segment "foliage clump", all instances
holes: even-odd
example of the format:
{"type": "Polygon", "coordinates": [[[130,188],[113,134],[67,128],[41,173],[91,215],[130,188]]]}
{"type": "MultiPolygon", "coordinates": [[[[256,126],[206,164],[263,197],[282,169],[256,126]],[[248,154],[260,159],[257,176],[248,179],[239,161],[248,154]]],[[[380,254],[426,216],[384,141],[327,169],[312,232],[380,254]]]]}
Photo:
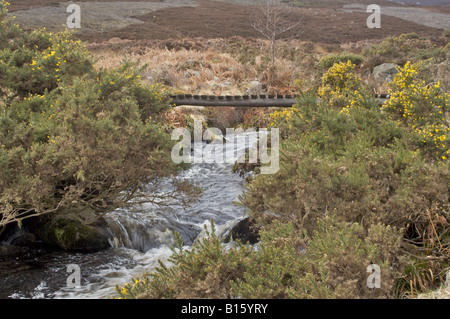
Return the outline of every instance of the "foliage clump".
{"type": "Polygon", "coordinates": [[[356,98],[352,96],[360,94],[361,88],[361,78],[354,72],[355,66],[349,59],[347,62],[340,62],[336,63],[330,68],[327,71],[322,77],[321,81],[321,85],[318,90],[318,96],[328,102],[331,106],[342,107],[350,105],[354,101],[358,101],[359,96],[356,98]]]}
{"type": "Polygon", "coordinates": [[[190,249],[186,249],[178,235],[177,245],[171,248],[173,253],[168,261],[169,266],[160,261],[155,272],[143,275],[139,281],[133,280],[133,284],[127,284],[122,287],[115,287],[121,298],[231,298],[231,282],[242,274],[249,265],[249,260],[252,249],[239,243],[237,249],[225,250],[220,239],[216,234],[214,225],[212,222],[212,230],[206,230],[206,236],[202,239],[197,239],[190,249]]]}
{"type": "Polygon", "coordinates": [[[0,8],[0,127],[0,226],[15,221],[20,222],[25,218],[46,213],[60,213],[69,207],[82,211],[89,208],[101,213],[129,200],[141,184],[172,173],[175,169],[170,158],[170,147],[172,143],[161,122],[160,114],[169,107],[167,94],[157,85],[151,87],[143,84],[139,78],[142,71],[136,64],[125,62],[121,67],[111,70],[95,69],[93,58],[79,41],[72,40],[69,33],[52,34],[42,30],[26,32],[6,18],[6,2],[0,1],[0,8]]]}
{"type": "Polygon", "coordinates": [[[420,80],[418,76],[420,68],[420,63],[412,64],[408,61],[404,67],[399,70],[389,88],[390,98],[382,108],[394,116],[393,117],[412,129],[418,134],[418,142],[422,150],[435,159],[441,159],[445,161],[449,156],[450,150],[450,96],[447,92],[442,92],[440,82],[426,84],[425,80],[420,80]]]}
{"type": "Polygon", "coordinates": [[[403,64],[407,61],[417,62],[422,60],[433,59],[437,64],[449,58],[450,50],[450,45],[439,45],[426,38],[418,36],[416,33],[410,33],[390,37],[377,44],[373,44],[368,48],[363,50],[362,55],[368,57],[378,57],[383,60],[388,60],[393,61],[399,64],[403,64]]]}
{"type": "Polygon", "coordinates": [[[367,232],[360,224],[339,222],[333,215],[318,221],[318,230],[309,237],[300,231],[291,223],[275,222],[270,228],[262,231],[260,244],[257,248],[237,242],[235,246],[225,248],[213,230],[204,238],[196,241],[191,249],[184,249],[180,241],[169,260],[170,267],[161,262],[155,272],[133,279],[132,282],[116,288],[120,298],[252,298],[263,299],[286,298],[389,298],[394,280],[394,274],[398,271],[401,263],[397,256],[400,245],[398,230],[380,225],[373,225],[367,232]],[[381,287],[376,289],[367,288],[367,267],[372,263],[379,264],[382,276],[381,287]]]}
{"type": "MultiPolygon", "coordinates": [[[[355,93],[344,97],[347,103],[330,103],[361,84],[353,80],[346,83],[345,79],[354,79],[351,66],[346,67],[344,78],[332,68],[325,74],[323,84],[318,90],[322,100],[317,100],[314,94],[304,94],[288,117],[273,116],[273,125],[285,129],[280,172],[271,176],[256,176],[241,199],[242,203],[251,209],[253,217],[269,225],[273,217],[285,223],[293,222],[300,228],[311,232],[317,230],[316,219],[325,216],[328,211],[336,211],[340,220],[361,223],[366,229],[377,223],[402,229],[402,255],[413,256],[407,275],[413,281],[423,274],[423,262],[437,274],[445,267],[450,217],[449,186],[450,174],[448,157],[446,156],[449,125],[445,115],[448,107],[448,95],[440,89],[439,84],[427,84],[417,80],[418,74],[411,69],[411,64],[407,63],[391,84],[391,98],[382,107],[371,97],[364,94],[364,86],[355,93]],[[424,137],[424,130],[430,126],[433,130],[429,138],[424,137]],[[434,262],[424,262],[428,258],[434,262]]],[[[414,288],[424,289],[427,285],[416,284],[414,288]]],[[[397,280],[406,283],[401,275],[397,280]]]]}
{"type": "Polygon", "coordinates": [[[358,65],[364,62],[364,58],[363,56],[351,53],[342,53],[340,54],[330,54],[323,57],[319,60],[319,66],[324,69],[327,69],[331,67],[335,64],[341,62],[346,64],[349,60],[351,64],[358,65]]]}

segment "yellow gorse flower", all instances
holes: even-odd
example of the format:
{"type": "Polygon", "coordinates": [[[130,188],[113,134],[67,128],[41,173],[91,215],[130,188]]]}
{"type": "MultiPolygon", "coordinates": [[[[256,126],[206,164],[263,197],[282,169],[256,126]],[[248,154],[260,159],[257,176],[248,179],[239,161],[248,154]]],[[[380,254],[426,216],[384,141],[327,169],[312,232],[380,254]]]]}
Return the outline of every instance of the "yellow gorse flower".
{"type": "Polygon", "coordinates": [[[447,117],[449,116],[450,96],[441,90],[441,83],[429,84],[418,78],[420,63],[413,64],[407,61],[403,67],[399,69],[392,82],[389,87],[390,99],[383,105],[383,109],[392,113],[400,117],[402,122],[413,129],[418,135],[423,147],[434,150],[440,159],[446,160],[447,156],[441,154],[448,154],[450,146],[449,140],[450,132],[450,123],[447,117]]]}

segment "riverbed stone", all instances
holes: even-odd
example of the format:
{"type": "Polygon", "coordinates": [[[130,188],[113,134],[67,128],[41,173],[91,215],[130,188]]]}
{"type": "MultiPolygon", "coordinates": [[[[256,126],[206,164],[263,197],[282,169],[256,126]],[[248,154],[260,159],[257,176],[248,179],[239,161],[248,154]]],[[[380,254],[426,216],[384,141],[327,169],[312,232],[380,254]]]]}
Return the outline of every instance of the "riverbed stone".
{"type": "Polygon", "coordinates": [[[263,92],[264,88],[264,86],[260,81],[256,80],[253,80],[244,84],[245,92],[245,94],[259,94],[263,92]]]}
{"type": "Polygon", "coordinates": [[[375,79],[380,80],[386,82],[392,82],[393,79],[395,74],[398,73],[398,69],[399,65],[392,63],[384,63],[379,65],[374,68],[372,74],[374,78],[375,79]]]}
{"type": "Polygon", "coordinates": [[[4,226],[4,228],[0,229],[0,244],[15,246],[26,246],[30,244],[34,243],[35,239],[36,239],[34,235],[28,231],[28,229],[26,226],[28,220],[24,220],[22,228],[16,223],[10,223],[4,226]]]}
{"type": "Polygon", "coordinates": [[[49,219],[41,225],[41,229],[37,232],[40,239],[45,243],[64,250],[89,252],[101,250],[110,247],[109,239],[111,236],[108,230],[106,222],[101,218],[94,223],[90,224],[86,224],[77,220],[63,217],[61,218],[56,217],[55,219],[49,219]]]}
{"type": "Polygon", "coordinates": [[[245,244],[248,243],[253,245],[259,242],[259,227],[248,217],[242,219],[233,226],[231,230],[226,236],[223,241],[226,243],[234,240],[234,241],[238,240],[245,244]]]}

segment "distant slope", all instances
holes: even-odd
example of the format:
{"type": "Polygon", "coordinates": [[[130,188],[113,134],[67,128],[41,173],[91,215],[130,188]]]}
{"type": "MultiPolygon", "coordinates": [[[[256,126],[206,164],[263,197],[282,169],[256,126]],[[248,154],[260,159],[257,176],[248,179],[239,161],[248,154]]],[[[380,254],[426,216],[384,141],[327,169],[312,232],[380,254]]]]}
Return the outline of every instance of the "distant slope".
{"type": "MultiPolygon", "coordinates": [[[[100,42],[113,38],[136,40],[179,39],[187,37],[226,38],[237,36],[248,38],[261,36],[252,28],[252,23],[257,17],[257,7],[250,5],[251,0],[200,0],[194,1],[180,0],[162,1],[154,0],[150,1],[146,0],[128,2],[115,0],[105,1],[85,1],[78,1],[82,9],[87,8],[82,15],[82,27],[76,35],[83,40],[100,42]],[[148,2],[150,7],[158,9],[139,9],[147,6],[142,2],[148,2]]],[[[309,8],[301,6],[310,3],[306,1],[294,1],[299,7],[291,7],[288,14],[292,21],[300,21],[296,29],[283,36],[288,37],[298,33],[301,40],[323,43],[336,44],[366,40],[382,39],[388,36],[414,32],[422,36],[438,37],[442,34],[442,30],[420,25],[413,21],[421,21],[417,17],[408,21],[384,14],[381,29],[368,29],[365,23],[369,14],[365,12],[342,12],[343,5],[354,2],[354,0],[320,0],[312,2],[315,7],[309,8]]],[[[16,0],[11,6],[12,14],[17,17],[16,21],[25,27],[32,28],[45,27],[49,29],[56,28],[63,29],[67,14],[64,9],[69,2],[58,3],[53,0],[16,0]],[[27,7],[32,9],[23,11],[27,7]]],[[[381,5],[399,5],[395,2],[379,1],[381,5]]],[[[374,0],[363,0],[358,3],[372,3],[374,0]]]]}

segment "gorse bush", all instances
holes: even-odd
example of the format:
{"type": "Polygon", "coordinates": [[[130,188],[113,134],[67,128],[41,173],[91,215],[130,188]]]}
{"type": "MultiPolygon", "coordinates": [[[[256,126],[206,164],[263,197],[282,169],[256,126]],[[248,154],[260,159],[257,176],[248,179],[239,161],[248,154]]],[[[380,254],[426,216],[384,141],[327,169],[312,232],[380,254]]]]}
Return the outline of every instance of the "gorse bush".
{"type": "Polygon", "coordinates": [[[319,66],[322,68],[329,68],[333,66],[335,64],[341,62],[346,64],[349,60],[353,65],[358,65],[365,61],[363,56],[350,53],[343,53],[341,54],[333,54],[327,55],[323,57],[319,60],[319,66]]]}
{"type": "Polygon", "coordinates": [[[393,36],[386,39],[378,44],[373,44],[368,48],[363,50],[362,55],[366,57],[379,57],[386,60],[394,61],[401,64],[407,61],[417,62],[423,60],[432,59],[438,63],[439,63],[449,58],[450,52],[450,45],[448,44],[443,46],[435,44],[429,39],[421,37],[414,33],[404,34],[398,36],[393,36]]]}
{"type": "Polygon", "coordinates": [[[401,120],[408,123],[412,128],[431,123],[445,123],[448,116],[448,111],[449,95],[440,90],[440,83],[430,84],[425,84],[425,80],[421,81],[417,76],[420,65],[407,62],[404,67],[400,68],[399,72],[396,74],[392,83],[390,83],[389,89],[390,98],[385,105],[385,109],[393,114],[398,115],[401,120]]]}
{"type": "Polygon", "coordinates": [[[212,223],[212,230],[206,230],[206,236],[202,239],[197,239],[191,249],[186,249],[178,236],[177,246],[172,247],[173,254],[169,259],[170,267],[160,261],[159,265],[154,272],[133,280],[132,284],[128,284],[122,287],[115,287],[121,298],[231,298],[231,282],[241,276],[251,263],[252,248],[238,243],[237,249],[225,250],[215,231],[215,227],[212,223]]]}
{"type": "Polygon", "coordinates": [[[330,105],[338,107],[343,107],[351,104],[352,99],[352,95],[360,94],[361,88],[362,87],[360,78],[354,71],[355,66],[349,59],[346,63],[342,62],[335,63],[322,77],[321,85],[318,90],[318,96],[328,102],[330,105]]]}
{"type": "Polygon", "coordinates": [[[450,104],[450,95],[442,91],[440,87],[440,82],[433,84],[426,84],[424,80],[422,82],[417,76],[420,69],[420,65],[407,62],[404,67],[399,70],[389,88],[390,98],[382,108],[391,114],[397,119],[418,133],[420,148],[433,158],[446,160],[449,156],[450,148],[450,116],[449,112],[450,104]]]}
{"type": "Polygon", "coordinates": [[[400,245],[398,231],[382,225],[373,225],[367,232],[359,223],[348,223],[338,222],[333,214],[318,221],[317,230],[309,236],[299,233],[291,223],[284,223],[276,222],[267,230],[262,233],[260,250],[254,254],[255,261],[252,263],[257,267],[249,267],[242,277],[233,282],[231,286],[236,297],[247,298],[310,298],[314,299],[333,298],[390,298],[395,274],[402,270],[401,262],[397,256],[400,245]],[[377,289],[370,289],[367,285],[367,267],[372,263],[379,265],[383,276],[381,280],[382,286],[377,289]]]}
{"type": "Polygon", "coordinates": [[[318,222],[318,231],[313,233],[310,237],[296,229],[293,224],[276,222],[268,229],[262,231],[260,246],[256,249],[238,242],[235,246],[225,248],[213,230],[204,238],[196,241],[191,249],[183,248],[181,242],[174,248],[168,266],[161,261],[155,272],[133,279],[131,283],[116,288],[120,298],[302,298],[390,298],[395,273],[402,270],[402,262],[397,256],[400,245],[398,231],[388,226],[374,225],[367,231],[359,224],[338,222],[335,216],[328,216],[318,222]],[[372,262],[380,265],[382,276],[380,289],[368,289],[367,284],[367,268],[372,262]]]}
{"type": "MultiPolygon", "coordinates": [[[[325,102],[330,105],[339,108],[343,108],[346,112],[348,108],[358,106],[362,103],[373,103],[369,96],[363,93],[363,88],[360,77],[354,71],[355,65],[348,61],[346,63],[342,62],[335,63],[322,77],[321,81],[321,85],[318,89],[318,96],[325,102]]],[[[304,125],[313,119],[309,118],[314,111],[317,115],[316,108],[316,94],[300,94],[302,103],[308,105],[313,105],[313,107],[302,110],[298,107],[285,108],[281,111],[275,111],[270,116],[271,120],[268,126],[275,127],[281,127],[282,135],[297,132],[299,128],[303,131],[309,130],[304,125]]]]}
{"type": "Polygon", "coordinates": [[[22,98],[30,94],[42,94],[46,91],[50,91],[56,88],[61,80],[67,80],[74,76],[79,76],[93,70],[92,62],[87,52],[82,46],[80,42],[70,41],[70,33],[64,33],[56,35],[48,34],[46,38],[43,31],[33,31],[22,41],[17,37],[1,40],[11,44],[2,49],[0,69],[3,87],[9,89],[17,94],[17,96],[22,98]]]}
{"type": "Polygon", "coordinates": [[[0,32],[0,225],[45,213],[62,213],[68,208],[73,211],[91,208],[101,213],[129,200],[140,183],[151,181],[158,177],[170,175],[175,169],[170,158],[171,141],[162,124],[160,114],[169,107],[167,95],[159,86],[145,86],[138,77],[142,71],[137,65],[126,62],[119,68],[114,70],[94,69],[92,58],[80,42],[72,40],[69,33],[52,34],[42,31],[25,32],[6,18],[5,2],[0,4],[2,25],[0,32]]]}
{"type": "MultiPolygon", "coordinates": [[[[449,163],[446,153],[448,149],[448,123],[445,119],[448,97],[439,88],[438,84],[425,84],[421,81],[417,83],[418,74],[410,70],[411,64],[406,64],[392,84],[391,99],[382,107],[371,97],[364,93],[364,88],[352,74],[352,65],[335,64],[337,72],[332,68],[324,75],[322,85],[318,90],[321,100],[317,100],[314,94],[303,94],[294,109],[276,113],[272,116],[272,124],[284,131],[279,173],[269,176],[257,175],[241,198],[241,202],[252,211],[251,215],[261,223],[270,226],[274,218],[285,223],[292,223],[297,227],[311,233],[317,230],[316,220],[335,210],[339,220],[361,223],[366,229],[378,223],[402,229],[403,245],[402,254],[413,257],[414,263],[433,256],[432,272],[439,272],[446,267],[446,247],[448,243],[450,178],[449,163]],[[345,97],[345,103],[336,103],[335,97],[341,97],[348,86],[359,89],[345,97]]],[[[418,274],[410,272],[410,277],[418,274]]]]}

